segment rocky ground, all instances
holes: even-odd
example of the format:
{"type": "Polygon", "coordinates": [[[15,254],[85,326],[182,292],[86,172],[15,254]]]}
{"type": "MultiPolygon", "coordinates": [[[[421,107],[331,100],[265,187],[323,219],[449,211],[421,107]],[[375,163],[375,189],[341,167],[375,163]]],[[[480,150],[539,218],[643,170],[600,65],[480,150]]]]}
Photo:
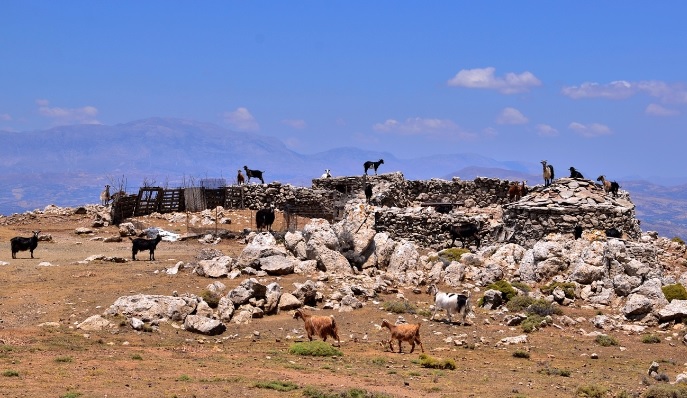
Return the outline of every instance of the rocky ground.
{"type": "MultiPolygon", "coordinates": [[[[553,315],[550,325],[525,334],[520,326],[508,326],[509,314],[505,309],[488,310],[475,306],[469,325],[448,324],[443,313],[436,322],[429,320],[432,297],[410,283],[387,283],[382,291],[355,296],[362,306],[356,309],[325,300],[316,302],[317,314],[334,315],[340,328],[342,357],[306,357],[288,353],[292,343],[306,339],[302,321],[293,319],[290,309],[239,323],[229,320],[222,334],[210,335],[187,331],[182,321],[152,322],[152,327],[135,330],[125,316],[105,315],[120,296],[149,295],[203,297],[214,282],[221,282],[229,293],[251,276],[265,286],[276,281],[285,293],[308,281],[317,281],[321,294],[330,299],[341,287],[339,280],[313,270],[276,276],[260,273],[211,278],[194,273],[194,265],[212,249],[238,260],[247,248],[244,229],[253,227],[251,211],[224,211],[217,223],[199,221],[213,215],[180,216],[172,218],[142,217],[132,221],[137,231],[153,226],[181,236],[225,229],[223,240],[194,238],[160,243],[151,262],[147,252],[138,254],[138,261],[131,261],[131,244],[127,238],[117,242],[119,228],[111,226],[94,227],[95,213],[75,214],[74,210],[49,209],[45,211],[0,218],[0,241],[6,248],[0,259],[0,384],[5,397],[143,396],[187,397],[204,396],[296,397],[364,390],[371,396],[418,397],[529,397],[572,396],[606,389],[606,397],[639,396],[666,383],[648,375],[649,366],[656,361],[659,375],[673,383],[679,374],[687,372],[687,347],[684,343],[685,325],[678,322],[630,322],[621,317],[625,303],[591,304],[579,298],[562,307],[562,315],[553,315]],[[383,318],[395,321],[400,316],[410,323],[422,322],[421,335],[426,354],[455,361],[456,370],[441,370],[422,367],[418,352],[399,354],[388,350],[389,331],[379,327],[383,318]],[[16,260],[11,258],[8,240],[14,236],[29,236],[34,229],[50,239],[39,243],[32,260],[28,252],[19,252],[16,260]],[[385,304],[406,301],[417,313],[394,314],[384,309],[385,304]],[[99,314],[110,323],[100,330],[84,327],[84,321],[99,314]],[[280,393],[260,383],[287,382],[298,388],[280,393]],[[610,336],[618,345],[603,346],[597,342],[599,334],[610,336]],[[658,343],[647,343],[647,336],[657,337],[658,343]]],[[[677,248],[675,254],[664,254],[676,278],[684,272],[683,251],[677,248]]],[[[487,290],[478,283],[470,284],[474,304],[487,290]]],[[[601,298],[604,287],[594,286],[597,291],[578,292],[601,298]]],[[[283,221],[279,214],[274,229],[280,231],[283,221]]],[[[420,255],[432,257],[432,253],[420,250],[420,255]]],[[[440,283],[442,290],[452,289],[440,283]]]]}

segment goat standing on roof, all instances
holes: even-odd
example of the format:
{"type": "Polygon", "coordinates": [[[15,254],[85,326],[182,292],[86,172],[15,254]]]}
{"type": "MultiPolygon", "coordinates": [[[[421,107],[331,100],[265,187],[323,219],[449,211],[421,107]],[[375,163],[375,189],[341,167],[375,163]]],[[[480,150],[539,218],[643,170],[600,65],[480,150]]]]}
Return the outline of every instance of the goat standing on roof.
{"type": "Polygon", "coordinates": [[[543,167],[543,171],[544,185],[545,187],[550,185],[554,179],[554,169],[552,165],[548,164],[546,160],[542,160],[541,163],[543,167]]]}
{"type": "Polygon", "coordinates": [[[256,178],[260,179],[261,183],[264,184],[264,182],[263,175],[264,171],[248,169],[248,167],[244,165],[244,169],[246,172],[246,176],[249,183],[251,178],[256,178]]]}
{"type": "Polygon", "coordinates": [[[378,167],[382,164],[384,164],[384,160],[380,158],[380,160],[376,162],[370,161],[366,161],[364,164],[364,172],[366,176],[367,174],[368,169],[373,168],[376,176],[378,167]]]}
{"type": "Polygon", "coordinates": [[[243,175],[241,170],[239,168],[237,176],[237,185],[242,185],[246,182],[245,181],[244,175],[243,175]]]}
{"type": "Polygon", "coordinates": [[[569,168],[570,172],[570,178],[577,179],[584,179],[583,175],[577,170],[573,167],[571,167],[569,168]]]}
{"type": "Polygon", "coordinates": [[[103,205],[107,205],[111,199],[109,188],[110,188],[110,185],[105,185],[105,189],[101,192],[100,196],[101,204],[103,205]]]}

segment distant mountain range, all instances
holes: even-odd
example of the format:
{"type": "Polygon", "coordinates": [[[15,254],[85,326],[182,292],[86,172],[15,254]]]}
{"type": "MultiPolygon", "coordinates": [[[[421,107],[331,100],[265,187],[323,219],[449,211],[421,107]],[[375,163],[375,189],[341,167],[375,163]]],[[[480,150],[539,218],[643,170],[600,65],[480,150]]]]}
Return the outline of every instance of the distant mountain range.
{"type": "MultiPolygon", "coordinates": [[[[316,154],[306,155],[292,151],[276,138],[256,134],[235,132],[212,124],[172,118],[150,118],[112,126],[98,125],[63,126],[41,131],[25,132],[2,132],[3,144],[0,148],[0,214],[10,214],[44,207],[49,204],[72,206],[98,202],[103,185],[124,182],[128,192],[135,192],[145,181],[152,185],[175,187],[198,185],[202,178],[224,178],[229,183],[235,183],[237,171],[247,164],[248,168],[263,170],[266,181],[277,181],[307,187],[328,168],[334,176],[363,174],[363,161],[385,159],[379,173],[401,171],[407,179],[453,178],[472,179],[478,176],[515,180],[527,180],[530,185],[541,184],[540,164],[536,162],[512,161],[499,161],[476,154],[437,155],[411,159],[400,159],[389,153],[370,151],[350,147],[338,148],[316,154]]],[[[668,187],[641,181],[619,181],[622,189],[630,190],[643,230],[655,230],[664,236],[687,236],[687,185],[668,187]]]]}

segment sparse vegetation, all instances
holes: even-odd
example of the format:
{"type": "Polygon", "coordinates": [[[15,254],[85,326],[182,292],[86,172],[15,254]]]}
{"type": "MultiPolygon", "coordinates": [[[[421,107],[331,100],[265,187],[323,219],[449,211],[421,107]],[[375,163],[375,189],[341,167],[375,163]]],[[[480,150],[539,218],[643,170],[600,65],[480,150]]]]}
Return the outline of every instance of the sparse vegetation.
{"type": "Polygon", "coordinates": [[[215,309],[217,308],[219,304],[220,296],[208,290],[204,290],[201,294],[200,297],[207,303],[209,307],[215,309]]]}
{"type": "Polygon", "coordinates": [[[268,389],[285,392],[291,391],[299,388],[299,386],[293,383],[286,381],[268,381],[266,382],[256,382],[254,386],[257,388],[268,389]]]}
{"type": "Polygon", "coordinates": [[[68,363],[72,362],[72,357],[66,356],[62,356],[55,358],[55,362],[60,363],[68,363]]]}
{"type": "Polygon", "coordinates": [[[519,295],[514,297],[506,303],[506,307],[509,311],[514,312],[523,311],[533,303],[535,299],[531,297],[523,295],[519,295]]]}
{"type": "Polygon", "coordinates": [[[401,314],[406,313],[415,314],[417,311],[417,307],[411,303],[405,300],[399,301],[388,301],[383,303],[383,310],[397,314],[401,314]]]}
{"type": "Polygon", "coordinates": [[[136,354],[132,355],[132,360],[143,360],[143,357],[139,354],[136,354]]]}
{"type": "Polygon", "coordinates": [[[535,314],[544,317],[550,315],[559,315],[563,313],[559,305],[555,303],[549,302],[543,299],[540,299],[533,302],[526,310],[528,314],[535,314]]]}
{"type": "Polygon", "coordinates": [[[343,354],[340,350],[328,343],[323,341],[315,340],[315,341],[296,343],[292,344],[289,349],[289,353],[297,355],[308,356],[342,356],[343,354]]]}
{"type": "Polygon", "coordinates": [[[59,397],[61,398],[77,398],[83,395],[82,393],[78,392],[69,392],[61,396],[59,397]]]}
{"type": "Polygon", "coordinates": [[[530,333],[536,330],[542,326],[548,323],[546,318],[536,314],[529,314],[527,318],[522,322],[521,327],[525,333],[530,333]]]}
{"type": "Polygon", "coordinates": [[[658,336],[651,334],[647,335],[642,336],[642,340],[641,338],[642,343],[650,344],[654,344],[662,342],[661,341],[661,340],[658,336]]]}
{"type": "Polygon", "coordinates": [[[539,372],[539,373],[552,376],[556,376],[569,377],[571,373],[570,370],[563,369],[559,369],[554,367],[546,367],[537,371],[539,372]]]}
{"type": "Polygon", "coordinates": [[[507,302],[517,296],[517,292],[508,281],[504,280],[499,280],[487,286],[487,289],[492,289],[500,291],[503,295],[503,299],[507,302]]]}
{"type": "Polygon", "coordinates": [[[435,358],[426,354],[420,354],[420,364],[422,367],[436,369],[446,369],[453,370],[456,368],[455,361],[451,359],[441,359],[435,358]]]}
{"type": "Polygon", "coordinates": [[[662,287],[662,291],[666,299],[670,302],[675,299],[682,300],[687,300],[687,291],[683,285],[679,284],[675,284],[671,285],[667,285],[662,287]]]}
{"type": "Polygon", "coordinates": [[[643,398],[687,398],[687,385],[683,384],[670,385],[668,384],[658,384],[652,386],[648,388],[646,392],[644,393],[643,398]]]}
{"type": "Polygon", "coordinates": [[[573,299],[575,298],[575,292],[576,284],[571,282],[553,282],[548,285],[541,288],[541,292],[547,295],[551,295],[556,288],[562,289],[564,293],[566,298],[573,299]]]}
{"type": "Polygon", "coordinates": [[[461,256],[466,253],[470,253],[470,250],[463,248],[449,248],[439,252],[439,258],[444,261],[449,263],[455,261],[460,261],[461,256]]]}
{"type": "Polygon", "coordinates": [[[682,245],[685,245],[685,243],[683,239],[679,237],[676,236],[671,239],[672,242],[675,242],[682,245]]]}
{"type": "Polygon", "coordinates": [[[515,288],[523,292],[528,293],[533,289],[528,285],[522,282],[516,281],[515,282],[511,282],[511,285],[515,288]]]}
{"type": "Polygon", "coordinates": [[[369,392],[365,390],[355,388],[344,391],[338,392],[332,392],[334,391],[326,392],[322,391],[314,387],[308,386],[303,392],[303,396],[307,398],[391,398],[391,396],[385,394],[369,392]]]}
{"type": "Polygon", "coordinates": [[[595,338],[595,342],[600,345],[604,347],[614,346],[618,346],[619,344],[616,338],[613,337],[608,335],[599,335],[595,338]]]}
{"type": "Polygon", "coordinates": [[[8,377],[19,377],[19,372],[15,370],[7,370],[3,372],[3,376],[8,377]]]}
{"type": "Polygon", "coordinates": [[[517,350],[513,352],[512,356],[516,358],[530,359],[530,355],[529,352],[522,350],[517,350]]]}
{"type": "Polygon", "coordinates": [[[593,385],[587,385],[578,387],[576,391],[576,395],[581,397],[594,398],[601,398],[605,395],[608,390],[604,387],[591,384],[593,385]]]}

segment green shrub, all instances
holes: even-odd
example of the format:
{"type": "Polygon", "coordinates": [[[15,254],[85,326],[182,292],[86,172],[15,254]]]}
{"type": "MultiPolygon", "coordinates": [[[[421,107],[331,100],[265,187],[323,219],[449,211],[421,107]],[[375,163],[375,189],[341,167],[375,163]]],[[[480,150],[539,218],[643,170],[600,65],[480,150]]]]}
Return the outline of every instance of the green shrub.
{"type": "Polygon", "coordinates": [[[645,398],[687,398],[687,385],[683,384],[670,385],[668,384],[657,384],[652,386],[647,389],[643,396],[645,398]]]}
{"type": "Polygon", "coordinates": [[[541,292],[547,295],[551,295],[556,288],[559,288],[563,290],[566,298],[573,299],[575,298],[575,292],[576,284],[571,282],[553,282],[548,285],[541,288],[541,292]]]}
{"type": "Polygon", "coordinates": [[[390,312],[397,314],[401,314],[406,313],[414,314],[417,312],[417,308],[411,303],[407,301],[403,300],[404,301],[388,301],[383,303],[383,310],[390,312]]]}
{"type": "Polygon", "coordinates": [[[315,341],[295,343],[290,346],[289,351],[292,354],[307,356],[343,356],[343,353],[338,349],[327,343],[323,341],[315,340],[315,341]]]}
{"type": "Polygon", "coordinates": [[[672,242],[674,242],[678,243],[682,245],[686,245],[685,244],[684,240],[679,237],[676,236],[671,239],[672,242]]]}
{"type": "Polygon", "coordinates": [[[143,357],[139,354],[136,354],[132,355],[132,360],[143,360],[143,357]]]}
{"type": "Polygon", "coordinates": [[[618,346],[619,344],[616,338],[613,337],[608,335],[599,335],[595,337],[595,342],[600,345],[605,347],[612,346],[618,346]]]}
{"type": "Polygon", "coordinates": [[[445,262],[460,261],[461,256],[466,253],[470,253],[470,250],[463,248],[451,248],[440,251],[438,254],[440,259],[445,262]]]}
{"type": "Polygon", "coordinates": [[[642,340],[641,338],[642,343],[650,344],[654,344],[662,342],[661,341],[661,340],[658,336],[650,334],[648,335],[646,335],[642,336],[642,340]]]}
{"type": "Polygon", "coordinates": [[[516,281],[515,282],[511,282],[511,285],[515,288],[520,290],[526,293],[529,293],[532,289],[530,286],[522,282],[516,281]]]}
{"type": "Polygon", "coordinates": [[[515,350],[517,351],[513,352],[512,356],[516,358],[521,358],[528,359],[530,358],[530,354],[526,351],[522,350],[515,350]]]}
{"type": "Polygon", "coordinates": [[[603,387],[595,385],[587,385],[585,386],[581,386],[577,388],[576,395],[578,396],[590,398],[601,398],[607,393],[607,389],[603,387]]]}
{"type": "Polygon", "coordinates": [[[72,362],[72,358],[68,356],[63,356],[55,358],[55,362],[62,363],[68,363],[72,362]]]}
{"type": "Polygon", "coordinates": [[[299,386],[293,383],[286,381],[270,381],[266,382],[256,382],[254,386],[257,388],[269,389],[279,391],[286,392],[294,390],[299,388],[299,386]]]}
{"type": "Polygon", "coordinates": [[[14,370],[7,370],[3,372],[3,376],[8,377],[19,377],[19,372],[14,370]]]}
{"type": "Polygon", "coordinates": [[[571,372],[569,370],[563,369],[559,369],[554,367],[552,368],[548,366],[544,368],[537,371],[542,374],[555,376],[570,377],[571,372]]]}
{"type": "Polygon", "coordinates": [[[308,386],[303,390],[303,396],[307,398],[391,398],[391,396],[381,393],[377,393],[369,392],[365,390],[354,388],[346,391],[338,392],[324,392],[314,387],[308,386]]]}
{"type": "Polygon", "coordinates": [[[215,309],[217,308],[219,304],[220,296],[208,290],[206,290],[201,293],[200,297],[207,303],[209,307],[215,309]]]}
{"type": "Polygon", "coordinates": [[[540,299],[535,301],[526,308],[527,314],[535,314],[543,317],[554,314],[558,315],[562,314],[562,311],[558,305],[554,303],[549,302],[543,299],[540,299]]]}
{"type": "Polygon", "coordinates": [[[675,299],[683,300],[687,300],[687,291],[683,285],[679,284],[672,285],[667,285],[662,287],[663,293],[666,299],[670,302],[675,299]]]}
{"type": "Polygon", "coordinates": [[[517,292],[508,281],[503,280],[499,280],[487,286],[487,289],[491,289],[500,291],[503,295],[503,299],[507,302],[511,300],[513,297],[517,296],[517,292]]]}
{"type": "Polygon", "coordinates": [[[522,322],[521,326],[524,332],[530,333],[536,330],[541,327],[543,323],[545,323],[546,319],[539,315],[535,314],[531,314],[522,322]]]}
{"type": "Polygon", "coordinates": [[[60,396],[60,398],[77,398],[83,395],[79,392],[69,392],[64,395],[60,396]]]}
{"type": "Polygon", "coordinates": [[[437,358],[435,358],[423,353],[424,354],[420,354],[420,364],[422,367],[436,369],[447,369],[452,370],[456,369],[455,361],[451,359],[446,359],[442,360],[437,358]]]}
{"type": "Polygon", "coordinates": [[[531,297],[523,295],[519,295],[514,297],[506,303],[506,307],[509,311],[514,312],[523,311],[527,309],[533,302],[534,304],[535,299],[531,297]]]}

